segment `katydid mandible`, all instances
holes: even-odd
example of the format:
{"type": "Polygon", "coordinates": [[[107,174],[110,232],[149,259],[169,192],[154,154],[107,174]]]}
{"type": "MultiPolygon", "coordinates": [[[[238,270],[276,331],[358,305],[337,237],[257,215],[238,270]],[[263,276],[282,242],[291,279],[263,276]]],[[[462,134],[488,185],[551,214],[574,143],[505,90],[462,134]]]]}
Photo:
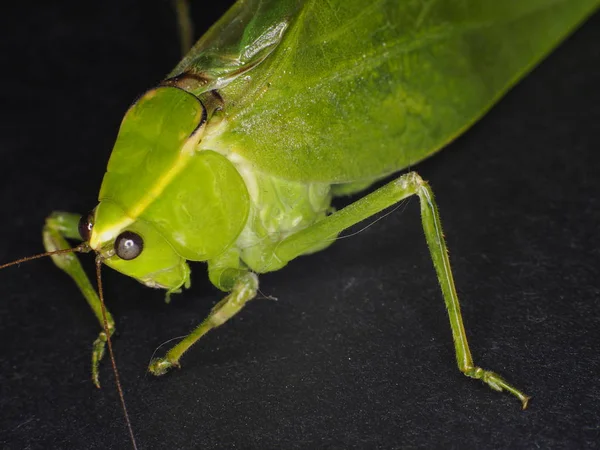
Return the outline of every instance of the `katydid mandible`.
{"type": "Polygon", "coordinates": [[[340,232],[415,194],[419,198],[424,232],[449,316],[458,367],[466,376],[481,380],[494,390],[510,392],[526,407],[529,397],[493,372],[475,365],[468,345],[439,216],[431,188],[416,172],[409,172],[336,212],[331,207],[332,198],[361,192],[375,182],[425,159],[462,133],[599,5],[598,0],[512,0],[501,2],[490,0],[419,2],[383,0],[368,4],[355,0],[240,0],[203,36],[169,75],[135,102],[123,119],[94,210],[89,215],[55,212],[48,217],[43,232],[44,245],[55,263],[73,278],[105,329],[92,345],[92,380],[99,386],[99,364],[116,326],[110,314],[104,316],[100,299],[72,251],[94,251],[98,261],[150,287],[166,290],[167,298],[190,286],[190,262],[207,262],[210,281],[227,295],[187,337],[149,365],[149,372],[159,376],[180,365],[181,356],[206,333],[234,316],[257,295],[259,274],[281,269],[292,259],[324,249],[334,242],[340,232]],[[72,250],[66,239],[84,241],[72,250]]]}

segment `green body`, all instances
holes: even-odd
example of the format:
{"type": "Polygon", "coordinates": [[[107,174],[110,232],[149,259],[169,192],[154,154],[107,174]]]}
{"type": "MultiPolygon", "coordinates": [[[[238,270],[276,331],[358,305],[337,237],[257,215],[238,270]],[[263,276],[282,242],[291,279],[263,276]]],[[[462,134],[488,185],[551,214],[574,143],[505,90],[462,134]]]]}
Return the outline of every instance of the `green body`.
{"type": "MultiPolygon", "coordinates": [[[[240,0],[196,45],[160,85],[144,94],[125,115],[101,188],[85,245],[98,253],[99,261],[152,287],[165,288],[170,294],[190,285],[188,261],[207,261],[211,283],[229,293],[197,328],[148,369],[157,376],[178,365],[182,354],[206,332],[219,326],[239,312],[258,292],[257,274],[279,269],[295,257],[322,249],[333,242],[338,233],[412,195],[419,197],[424,232],[449,316],[459,369],[467,376],[482,380],[494,389],[512,392],[526,406],[528,397],[494,373],[475,366],[469,350],[440,220],[431,188],[413,171],[334,213],[330,205],[332,197],[357,192],[389,174],[414,165],[444,146],[475,122],[505,92],[600,5],[598,0],[380,0],[371,3],[357,0],[240,0]],[[131,259],[120,257],[117,244],[126,232],[143,239],[143,251],[131,259]]],[[[63,239],[77,237],[77,216],[59,212],[48,219],[43,238],[48,251],[69,247],[63,239]]],[[[73,277],[100,319],[98,298],[77,261],[61,254],[52,256],[57,264],[73,277]]],[[[106,335],[102,333],[94,345],[93,376],[96,383],[106,335]]],[[[115,331],[109,316],[106,334],[115,331]]]]}
{"type": "MultiPolygon", "coordinates": [[[[598,4],[597,0],[464,1],[422,2],[383,0],[367,5],[361,1],[269,1],[239,1],[197,44],[169,76],[164,86],[145,94],[125,117],[102,184],[91,247],[100,250],[133,222],[140,220],[153,225],[183,260],[210,261],[236,246],[242,264],[259,273],[279,269],[287,262],[271,256],[279,241],[325,217],[332,194],[356,192],[378,179],[423,160],[466,129],[598,4]]],[[[128,262],[109,257],[107,264],[148,284],[175,290],[187,281],[175,254],[167,265],[147,259],[128,262]]],[[[327,242],[317,242],[308,252],[325,247],[327,242]]],[[[214,281],[220,288],[230,287],[214,281]]]]}

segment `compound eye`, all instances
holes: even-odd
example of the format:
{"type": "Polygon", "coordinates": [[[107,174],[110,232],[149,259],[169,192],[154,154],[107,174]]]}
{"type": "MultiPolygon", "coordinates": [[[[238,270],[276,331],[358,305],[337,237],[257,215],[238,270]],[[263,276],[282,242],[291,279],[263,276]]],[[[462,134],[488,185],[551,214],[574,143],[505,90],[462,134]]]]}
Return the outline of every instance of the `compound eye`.
{"type": "Polygon", "coordinates": [[[143,249],[143,240],[139,235],[130,231],[125,231],[118,236],[115,241],[114,248],[117,256],[124,260],[130,260],[134,259],[140,255],[143,249]]]}
{"type": "Polygon", "coordinates": [[[79,222],[78,226],[78,230],[81,237],[84,242],[88,242],[90,239],[93,226],[93,222],[94,216],[93,211],[86,216],[82,216],[79,222]]]}

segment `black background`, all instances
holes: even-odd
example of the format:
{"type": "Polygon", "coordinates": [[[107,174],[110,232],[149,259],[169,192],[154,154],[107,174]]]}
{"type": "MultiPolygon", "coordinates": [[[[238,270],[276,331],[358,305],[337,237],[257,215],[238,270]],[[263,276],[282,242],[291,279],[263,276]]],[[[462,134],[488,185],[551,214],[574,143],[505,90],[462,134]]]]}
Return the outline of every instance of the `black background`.
{"type": "MultiPolygon", "coordinates": [[[[280,300],[255,299],[237,318],[208,336],[183,359],[183,369],[158,379],[144,373],[152,353],[161,343],[188,332],[221,296],[207,281],[203,264],[193,264],[193,288],[166,305],[161,294],[109,270],[104,271],[107,301],[117,320],[116,355],[139,448],[593,448],[600,437],[600,361],[597,348],[600,335],[599,169],[600,117],[600,15],[595,16],[495,107],[484,119],[440,154],[418,166],[437,194],[475,362],[501,373],[534,397],[528,411],[520,412],[518,401],[465,378],[456,370],[449,326],[421,229],[416,199],[352,238],[343,239],[325,252],[296,260],[283,270],[262,277],[261,291],[280,300]]],[[[94,207],[97,192],[120,120],[133,98],[159,81],[179,59],[174,18],[169,1],[118,1],[100,2],[23,2],[3,10],[0,26],[0,208],[0,261],[40,252],[42,220],[53,209],[85,212],[94,207]]],[[[99,330],[95,319],[70,280],[46,259],[0,272],[0,447],[12,449],[71,448],[129,448],[129,444],[109,365],[102,365],[103,390],[96,390],[89,380],[90,345],[99,330]]],[[[194,9],[199,34],[222,14],[226,5],[194,9]]],[[[92,256],[83,256],[85,266],[92,270],[92,256]]]]}

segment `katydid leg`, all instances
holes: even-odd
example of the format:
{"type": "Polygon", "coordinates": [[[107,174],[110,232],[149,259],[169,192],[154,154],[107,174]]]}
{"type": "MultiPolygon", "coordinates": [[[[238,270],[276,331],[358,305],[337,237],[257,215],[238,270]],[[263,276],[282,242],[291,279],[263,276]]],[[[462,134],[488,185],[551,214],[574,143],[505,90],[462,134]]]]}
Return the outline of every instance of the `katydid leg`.
{"type": "Polygon", "coordinates": [[[410,172],[391,182],[372,193],[309,227],[287,238],[277,246],[274,256],[282,261],[289,261],[309,250],[318,242],[334,238],[342,231],[352,225],[359,222],[412,195],[417,195],[420,200],[422,223],[427,242],[449,316],[458,367],[466,376],[481,380],[493,389],[499,391],[506,390],[521,400],[522,406],[526,408],[529,397],[509,384],[501,377],[495,373],[475,366],[469,348],[461,314],[459,302],[454,282],[439,215],[432,191],[426,182],[415,172],[410,172]]]}
{"type": "Polygon", "coordinates": [[[225,298],[215,305],[208,316],[204,321],[179,343],[170,349],[164,357],[152,360],[149,366],[149,371],[155,375],[162,375],[173,367],[180,367],[179,361],[182,355],[196,342],[209,331],[221,325],[238,313],[245,305],[249,301],[255,297],[258,289],[258,277],[253,273],[249,272],[245,272],[238,277],[234,284],[230,292],[225,298]]]}
{"type": "MultiPolygon", "coordinates": [[[[67,249],[71,247],[65,239],[73,239],[81,240],[78,229],[80,215],[63,212],[54,212],[47,218],[43,231],[43,240],[46,251],[53,251],[61,249],[67,249]]],[[[74,280],[100,323],[103,327],[103,319],[100,301],[95,289],[83,269],[77,256],[73,253],[64,253],[50,256],[54,263],[74,280]]],[[[107,336],[103,329],[93,343],[92,360],[92,380],[96,386],[100,388],[99,377],[99,364],[104,355],[106,346],[107,336]]],[[[108,330],[111,336],[115,333],[115,325],[111,314],[107,311],[108,330]]]]}

